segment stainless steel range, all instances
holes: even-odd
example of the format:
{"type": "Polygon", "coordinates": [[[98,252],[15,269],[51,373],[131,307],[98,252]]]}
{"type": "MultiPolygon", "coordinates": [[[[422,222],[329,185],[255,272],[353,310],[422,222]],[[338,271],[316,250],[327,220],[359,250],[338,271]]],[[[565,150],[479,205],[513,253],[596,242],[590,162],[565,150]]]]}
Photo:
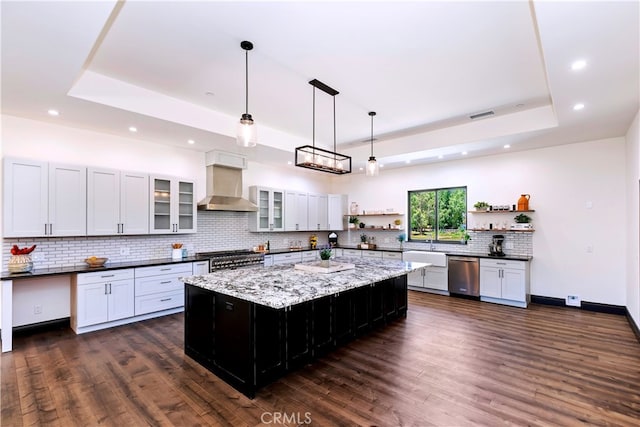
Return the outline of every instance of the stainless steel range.
{"type": "Polygon", "coordinates": [[[232,269],[251,266],[260,265],[264,263],[264,253],[258,253],[248,250],[236,250],[234,251],[224,251],[197,253],[196,256],[203,258],[209,258],[209,271],[213,272],[217,270],[228,269],[232,269]]]}

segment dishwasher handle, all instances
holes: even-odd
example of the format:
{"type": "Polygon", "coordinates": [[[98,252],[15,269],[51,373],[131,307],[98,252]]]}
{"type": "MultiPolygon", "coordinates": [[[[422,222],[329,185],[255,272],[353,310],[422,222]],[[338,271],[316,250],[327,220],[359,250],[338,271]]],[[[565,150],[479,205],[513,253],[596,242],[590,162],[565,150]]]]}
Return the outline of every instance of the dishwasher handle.
{"type": "Polygon", "coordinates": [[[453,261],[462,262],[466,262],[477,263],[479,262],[479,258],[475,257],[465,257],[449,256],[448,259],[449,262],[453,261]]]}

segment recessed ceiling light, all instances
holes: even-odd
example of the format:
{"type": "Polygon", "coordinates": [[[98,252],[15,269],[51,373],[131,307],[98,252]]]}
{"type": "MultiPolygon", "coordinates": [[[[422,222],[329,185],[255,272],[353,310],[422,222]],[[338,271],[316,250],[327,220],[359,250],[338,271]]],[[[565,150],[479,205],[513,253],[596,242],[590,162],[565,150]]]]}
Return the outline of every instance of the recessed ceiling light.
{"type": "Polygon", "coordinates": [[[438,159],[443,159],[444,156],[442,155],[438,155],[438,159]]]}
{"type": "Polygon", "coordinates": [[[582,60],[577,60],[572,63],[571,65],[571,69],[575,71],[581,70],[585,68],[586,66],[586,61],[581,59],[582,60]]]}
{"type": "Polygon", "coordinates": [[[384,167],[384,164],[379,164],[379,167],[382,168],[384,167]]]}
{"type": "Polygon", "coordinates": [[[461,153],[463,156],[468,154],[467,151],[464,151],[461,153]]]}
{"type": "Polygon", "coordinates": [[[195,141],[191,139],[190,139],[186,142],[191,145],[195,144],[195,141]]]}
{"type": "Polygon", "coordinates": [[[291,161],[287,161],[288,166],[289,165],[292,165],[294,163],[291,161]]]}
{"type": "Polygon", "coordinates": [[[582,103],[578,103],[573,106],[573,110],[578,111],[584,109],[585,105],[582,103]]]}
{"type": "Polygon", "coordinates": [[[359,170],[362,171],[365,169],[362,167],[360,167],[359,170]]]}
{"type": "Polygon", "coordinates": [[[506,144],[502,147],[506,149],[510,148],[510,145],[509,144],[506,144]]]}
{"type": "Polygon", "coordinates": [[[406,164],[410,164],[411,162],[411,160],[409,159],[405,161],[406,164]]]}
{"type": "Polygon", "coordinates": [[[49,115],[54,116],[59,116],[59,112],[57,110],[53,109],[49,109],[48,112],[49,115]]]}
{"type": "Polygon", "coordinates": [[[137,128],[133,126],[130,126],[129,129],[130,132],[137,132],[137,128]]]}

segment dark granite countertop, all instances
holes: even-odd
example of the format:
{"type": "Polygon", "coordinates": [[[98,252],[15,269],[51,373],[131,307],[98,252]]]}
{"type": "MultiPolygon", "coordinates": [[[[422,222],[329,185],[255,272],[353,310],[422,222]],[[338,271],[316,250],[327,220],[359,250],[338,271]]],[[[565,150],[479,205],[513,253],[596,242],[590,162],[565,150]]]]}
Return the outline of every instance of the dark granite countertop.
{"type": "Polygon", "coordinates": [[[191,256],[176,260],[169,258],[113,263],[108,262],[102,267],[90,267],[84,263],[61,267],[33,269],[32,271],[24,273],[11,273],[5,270],[1,274],[0,279],[5,280],[16,280],[58,275],[104,271],[142,267],[200,261],[209,259],[196,256],[191,256]]]}

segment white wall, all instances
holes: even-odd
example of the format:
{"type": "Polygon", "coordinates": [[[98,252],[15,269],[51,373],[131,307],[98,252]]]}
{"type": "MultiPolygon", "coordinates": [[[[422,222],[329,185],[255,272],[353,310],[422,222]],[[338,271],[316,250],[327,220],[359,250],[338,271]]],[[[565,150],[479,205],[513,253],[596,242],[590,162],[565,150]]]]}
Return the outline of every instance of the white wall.
{"type": "Polygon", "coordinates": [[[627,308],[638,327],[640,327],[640,263],[639,259],[640,253],[640,199],[639,195],[640,191],[640,111],[636,116],[626,135],[626,160],[627,208],[626,229],[628,238],[626,252],[626,290],[627,308]]]}
{"type": "MultiPolygon", "coordinates": [[[[569,294],[579,295],[583,300],[607,304],[626,305],[625,264],[624,248],[626,243],[625,144],[624,137],[566,145],[548,148],[397,169],[382,170],[379,177],[371,179],[359,174],[333,180],[334,190],[348,193],[351,201],[357,201],[362,209],[392,208],[407,213],[407,191],[450,186],[468,186],[468,206],[480,200],[495,204],[515,204],[521,193],[531,194],[530,208],[537,210],[532,214],[534,226],[531,294],[562,298],[569,294]],[[589,201],[593,205],[590,210],[585,207],[589,201]],[[590,253],[586,251],[589,245],[594,250],[590,253]]],[[[468,218],[469,222],[476,221],[471,213],[468,218]]]]}

